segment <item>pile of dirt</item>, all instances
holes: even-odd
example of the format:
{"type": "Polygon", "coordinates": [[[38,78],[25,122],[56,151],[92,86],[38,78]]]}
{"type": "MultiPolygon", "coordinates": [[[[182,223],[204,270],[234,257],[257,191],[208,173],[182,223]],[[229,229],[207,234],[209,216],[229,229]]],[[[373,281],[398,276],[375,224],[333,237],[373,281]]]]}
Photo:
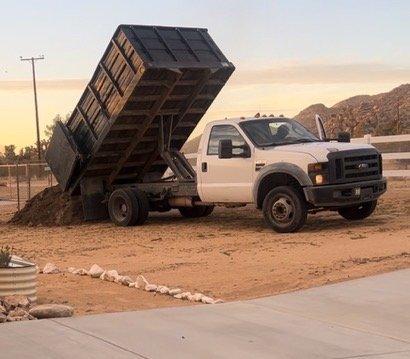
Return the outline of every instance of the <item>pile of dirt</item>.
{"type": "Polygon", "coordinates": [[[71,197],[57,186],[47,188],[35,196],[26,203],[25,207],[15,214],[9,222],[15,224],[34,226],[41,225],[49,226],[77,224],[83,222],[83,211],[80,197],[71,197]]]}

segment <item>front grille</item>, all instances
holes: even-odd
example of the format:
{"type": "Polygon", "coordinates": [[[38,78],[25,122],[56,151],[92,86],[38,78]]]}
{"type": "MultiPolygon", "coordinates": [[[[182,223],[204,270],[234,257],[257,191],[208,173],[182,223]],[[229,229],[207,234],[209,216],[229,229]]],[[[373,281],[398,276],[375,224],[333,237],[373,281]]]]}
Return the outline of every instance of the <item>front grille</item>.
{"type": "Polygon", "coordinates": [[[331,152],[328,156],[329,160],[329,183],[346,183],[350,182],[371,180],[380,178],[382,174],[382,170],[381,155],[376,150],[370,149],[364,149],[360,150],[355,150],[331,152]]]}

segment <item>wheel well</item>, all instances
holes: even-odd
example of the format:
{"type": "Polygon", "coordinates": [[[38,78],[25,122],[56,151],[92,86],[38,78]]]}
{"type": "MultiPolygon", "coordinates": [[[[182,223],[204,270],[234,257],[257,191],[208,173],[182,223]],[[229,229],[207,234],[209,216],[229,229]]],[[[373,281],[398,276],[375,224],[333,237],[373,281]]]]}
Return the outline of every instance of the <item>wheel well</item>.
{"type": "Polygon", "coordinates": [[[296,188],[302,192],[302,187],[296,178],[286,173],[272,173],[265,176],[260,183],[258,188],[256,205],[257,203],[257,208],[262,208],[263,201],[268,192],[274,188],[280,186],[291,186],[296,188]]]}

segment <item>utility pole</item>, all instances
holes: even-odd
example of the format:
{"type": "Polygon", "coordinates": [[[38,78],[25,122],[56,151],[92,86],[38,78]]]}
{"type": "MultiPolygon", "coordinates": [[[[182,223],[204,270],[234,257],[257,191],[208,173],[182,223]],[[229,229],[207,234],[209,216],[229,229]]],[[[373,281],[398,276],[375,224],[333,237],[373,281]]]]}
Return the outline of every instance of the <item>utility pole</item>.
{"type": "Polygon", "coordinates": [[[32,66],[33,85],[34,93],[35,114],[36,118],[36,123],[37,143],[37,147],[38,157],[39,163],[41,160],[41,146],[40,139],[39,118],[38,112],[37,91],[36,87],[35,66],[35,61],[40,60],[44,60],[44,56],[42,54],[41,56],[28,58],[24,58],[20,56],[20,60],[23,61],[30,61],[32,66]]]}

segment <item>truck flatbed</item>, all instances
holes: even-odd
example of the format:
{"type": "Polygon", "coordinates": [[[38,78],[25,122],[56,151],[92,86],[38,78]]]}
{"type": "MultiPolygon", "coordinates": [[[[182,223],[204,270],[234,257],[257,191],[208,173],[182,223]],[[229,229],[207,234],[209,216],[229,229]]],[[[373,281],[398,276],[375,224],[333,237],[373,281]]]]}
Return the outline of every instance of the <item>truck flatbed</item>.
{"type": "Polygon", "coordinates": [[[165,130],[169,147],[179,151],[235,69],[222,53],[209,35],[206,29],[179,27],[120,25],[115,32],[80,100],[66,123],[58,122],[47,152],[46,158],[61,187],[70,192],[77,191],[83,179],[97,178],[109,186],[140,182],[159,181],[169,165],[160,154],[159,141],[165,130]]]}

